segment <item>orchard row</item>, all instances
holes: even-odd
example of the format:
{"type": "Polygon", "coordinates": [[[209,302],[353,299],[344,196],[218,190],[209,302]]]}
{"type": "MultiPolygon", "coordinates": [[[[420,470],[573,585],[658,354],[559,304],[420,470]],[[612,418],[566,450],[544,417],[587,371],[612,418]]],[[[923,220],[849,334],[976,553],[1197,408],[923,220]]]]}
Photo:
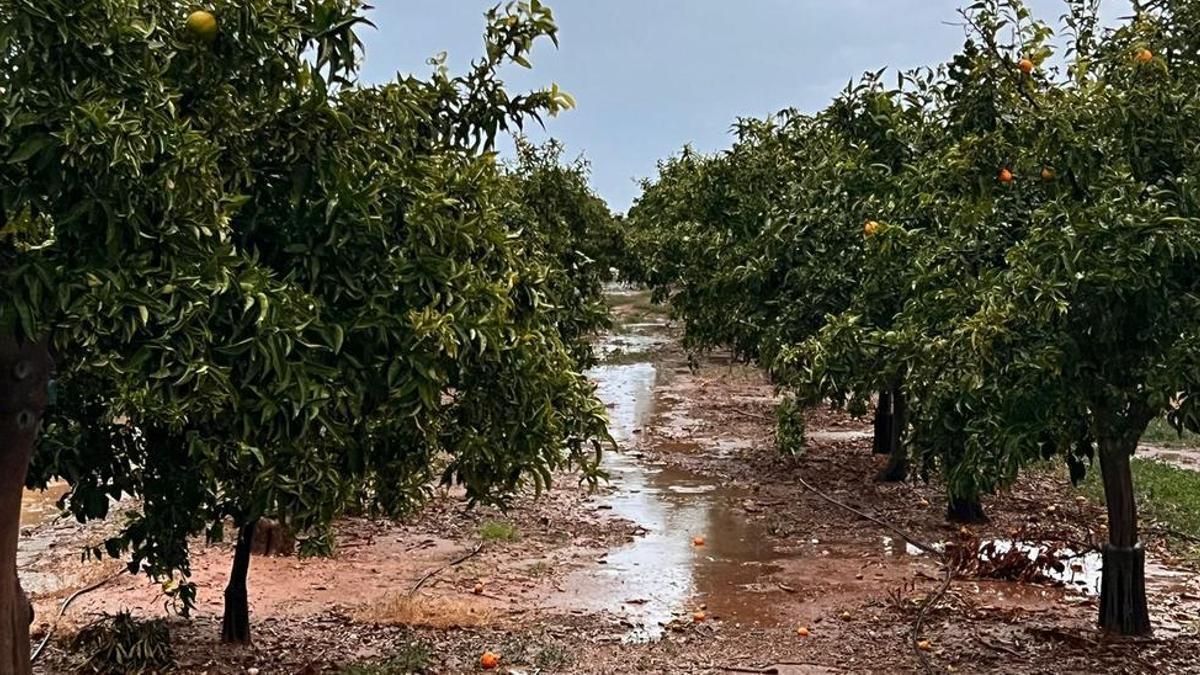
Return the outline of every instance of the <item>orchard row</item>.
{"type": "MultiPolygon", "coordinates": [[[[377,87],[356,82],[366,8],[359,0],[223,0],[199,12],[178,0],[2,0],[0,9],[0,285],[0,492],[0,566],[14,579],[21,489],[61,477],[71,486],[65,507],[82,521],[106,517],[115,502],[124,499],[118,532],[93,554],[127,558],[131,571],[149,574],[185,612],[195,600],[189,574],[189,543],[197,534],[219,539],[229,524],[239,531],[224,620],[224,640],[244,643],[250,636],[246,583],[256,522],[269,517],[298,534],[305,552],[329,549],[331,522],[349,512],[398,516],[419,505],[439,482],[461,484],[473,502],[502,502],[526,485],[545,490],[554,471],[572,466],[594,481],[607,421],[582,370],[592,358],[587,338],[608,320],[600,291],[614,218],[587,185],[586,165],[563,161],[561,147],[520,144],[514,162],[498,162],[493,142],[574,104],[558,87],[519,95],[506,90],[496,74],[508,62],[525,66],[534,43],[557,40],[553,16],[536,0],[511,4],[488,13],[485,54],[461,77],[436,62],[429,78],[403,77],[377,87]]],[[[28,604],[15,584],[0,584],[0,672],[29,673],[28,604]]]]}
{"type": "Polygon", "coordinates": [[[1200,5],[1182,0],[1163,0],[1112,27],[1101,23],[1096,2],[1070,1],[1057,34],[1017,0],[980,0],[961,12],[968,38],[950,62],[901,74],[892,86],[881,72],[866,75],[819,113],[783,112],[763,120],[740,119],[732,148],[709,157],[688,149],[664,162],[628,216],[631,279],[650,284],[686,323],[686,339],[693,348],[725,347],[764,366],[790,398],[780,411],[779,445],[789,453],[803,450],[803,409],[829,401],[862,415],[875,403],[875,449],[891,457],[879,480],[938,477],[948,489],[951,519],[983,519],[981,497],[1013,483],[1020,470],[1054,456],[1065,460],[1075,481],[1098,463],[1108,503],[1110,541],[1104,551],[1100,625],[1117,633],[1140,634],[1150,630],[1129,460],[1149,422],[1164,415],[1178,428],[1196,428],[1200,374],[1200,108],[1200,5]]]}

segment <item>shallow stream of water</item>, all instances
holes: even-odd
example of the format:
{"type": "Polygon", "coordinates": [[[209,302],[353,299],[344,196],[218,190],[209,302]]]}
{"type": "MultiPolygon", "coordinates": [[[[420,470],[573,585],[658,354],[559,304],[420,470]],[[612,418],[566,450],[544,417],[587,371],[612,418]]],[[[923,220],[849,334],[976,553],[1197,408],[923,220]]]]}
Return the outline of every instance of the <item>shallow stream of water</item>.
{"type": "Polygon", "coordinates": [[[674,369],[660,366],[652,350],[666,342],[666,323],[644,321],[626,325],[599,347],[600,355],[618,355],[589,373],[609,411],[611,431],[622,451],[606,455],[605,467],[616,490],[598,499],[598,507],[637,524],[645,532],[631,543],[604,556],[604,564],[579,570],[566,587],[576,589],[568,602],[592,610],[609,612],[621,618],[629,627],[626,641],[657,640],[673,619],[691,620],[693,613],[703,607],[708,615],[727,621],[754,622],[764,619],[762,592],[780,592],[776,586],[762,587],[761,580],[777,569],[770,564],[778,558],[761,526],[747,519],[745,512],[734,506],[746,497],[741,491],[692,474],[650,463],[637,453],[639,436],[659,411],[657,391],[674,369]],[[695,545],[695,537],[703,538],[703,545],[695,545]]]}

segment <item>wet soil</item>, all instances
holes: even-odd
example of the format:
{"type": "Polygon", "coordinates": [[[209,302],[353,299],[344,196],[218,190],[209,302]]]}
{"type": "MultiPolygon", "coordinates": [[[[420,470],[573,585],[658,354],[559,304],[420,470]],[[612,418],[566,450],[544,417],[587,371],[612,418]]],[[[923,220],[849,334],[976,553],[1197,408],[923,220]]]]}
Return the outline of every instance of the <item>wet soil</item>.
{"type": "MultiPolygon", "coordinates": [[[[238,650],[218,645],[221,592],[232,555],[230,545],[199,546],[194,570],[201,603],[193,619],[170,619],[181,672],[334,673],[352,663],[422,651],[432,673],[473,673],[484,649],[503,654],[502,672],[653,673],[784,672],[921,672],[922,665],[909,640],[920,605],[942,583],[943,562],[800,486],[801,477],[831,497],[883,519],[923,542],[976,547],[989,540],[1080,552],[1042,583],[959,578],[932,608],[919,637],[930,642],[924,656],[934,672],[1200,672],[1200,576],[1181,566],[1163,542],[1151,541],[1148,577],[1156,636],[1138,641],[1107,639],[1096,632],[1095,559],[1088,549],[1103,538],[1104,513],[1071,490],[1062,470],[1032,471],[1012,489],[984,502],[992,522],[964,530],[944,523],[945,496],[936,484],[877,485],[870,480],[884,459],[872,456],[869,423],[825,408],[808,413],[809,449],[799,458],[780,457],[773,442],[775,392],[761,372],[712,353],[690,365],[669,322],[637,292],[613,293],[619,329],[599,346],[605,363],[590,373],[608,410],[621,451],[605,458],[612,482],[591,493],[567,475],[541,500],[523,499],[507,512],[465,509],[460,494],[446,493],[406,524],[348,520],[339,526],[339,552],[332,559],[254,558],[250,580],[255,646],[238,650]],[[473,554],[482,532],[503,533],[473,554]],[[412,587],[436,570],[414,595],[412,587]]],[[[35,596],[42,632],[63,596],[112,569],[83,573],[62,554],[97,536],[96,527],[42,521],[29,525],[21,547],[44,552],[23,567],[22,575],[52,575],[35,596]]],[[[128,609],[143,617],[165,616],[159,588],[143,579],[125,576],[77,600],[60,624],[39,672],[65,672],[70,660],[65,636],[104,612],[128,609]]]]}

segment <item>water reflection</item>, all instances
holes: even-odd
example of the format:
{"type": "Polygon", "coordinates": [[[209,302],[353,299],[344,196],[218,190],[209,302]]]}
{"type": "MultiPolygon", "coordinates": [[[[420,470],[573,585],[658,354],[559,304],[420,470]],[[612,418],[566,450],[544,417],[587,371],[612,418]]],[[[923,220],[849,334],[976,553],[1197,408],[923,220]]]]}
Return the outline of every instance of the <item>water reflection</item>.
{"type": "Polygon", "coordinates": [[[745,622],[761,620],[766,605],[756,595],[766,587],[770,593],[779,590],[760,581],[776,569],[768,563],[776,557],[762,529],[734,505],[746,497],[739,490],[684,472],[650,464],[633,455],[640,429],[655,415],[655,387],[670,373],[662,373],[653,362],[600,366],[589,373],[609,411],[613,434],[624,451],[607,455],[605,464],[616,490],[599,500],[606,509],[643,527],[645,535],[606,556],[606,564],[578,571],[570,584],[570,606],[613,613],[630,626],[626,641],[658,640],[671,619],[690,616],[693,610],[704,604],[710,616],[745,622]],[[703,547],[692,544],[697,535],[705,539],[703,547]]]}

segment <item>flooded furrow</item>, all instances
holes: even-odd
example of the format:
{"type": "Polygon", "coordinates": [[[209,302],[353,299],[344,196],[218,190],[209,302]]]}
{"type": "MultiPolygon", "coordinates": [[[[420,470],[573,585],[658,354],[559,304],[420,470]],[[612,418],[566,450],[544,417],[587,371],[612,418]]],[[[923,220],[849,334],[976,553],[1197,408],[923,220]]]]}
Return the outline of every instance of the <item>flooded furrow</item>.
{"type": "Polygon", "coordinates": [[[762,594],[780,591],[763,580],[780,569],[771,563],[779,558],[761,525],[750,520],[736,505],[748,496],[740,490],[697,475],[650,462],[638,450],[644,429],[669,412],[670,403],[658,397],[659,389],[682,364],[660,361],[655,350],[669,341],[668,324],[662,319],[625,323],[598,348],[606,362],[589,373],[609,411],[611,431],[621,450],[604,459],[614,490],[598,499],[597,507],[636,524],[643,533],[628,545],[608,553],[598,566],[577,570],[567,584],[569,606],[615,615],[628,625],[627,641],[657,640],[673,619],[691,620],[693,613],[703,607],[707,615],[745,624],[768,621],[762,594]]]}

